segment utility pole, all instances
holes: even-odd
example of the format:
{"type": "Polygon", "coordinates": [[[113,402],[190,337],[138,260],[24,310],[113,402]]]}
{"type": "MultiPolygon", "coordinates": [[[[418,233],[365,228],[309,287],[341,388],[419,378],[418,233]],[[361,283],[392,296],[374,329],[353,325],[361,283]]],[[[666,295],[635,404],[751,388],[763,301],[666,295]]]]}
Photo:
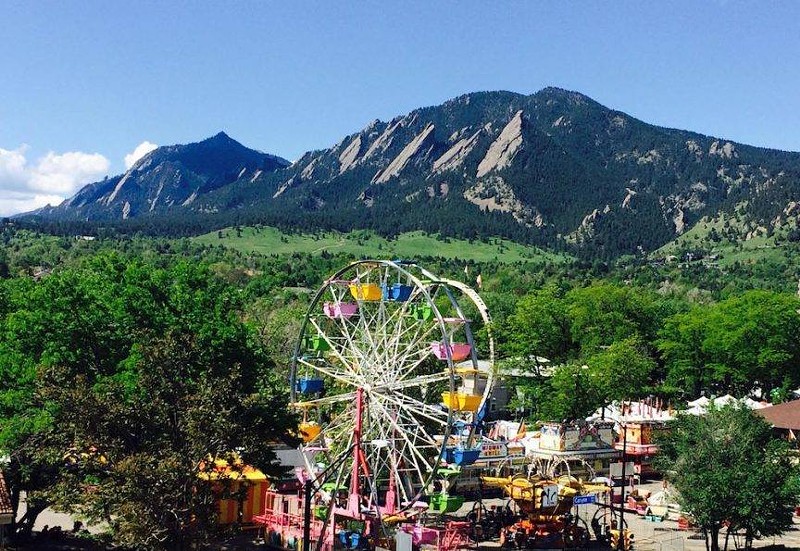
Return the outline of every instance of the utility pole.
{"type": "Polygon", "coordinates": [[[627,433],[627,425],[623,419],[622,425],[623,429],[622,471],[621,472],[622,482],[621,495],[622,499],[620,513],[620,525],[618,528],[620,532],[620,536],[617,542],[617,550],[625,549],[625,525],[624,521],[625,505],[625,488],[627,484],[626,477],[626,469],[627,433]]]}
{"type": "Polygon", "coordinates": [[[311,506],[313,487],[313,479],[309,476],[304,483],[304,511],[303,534],[303,551],[310,551],[310,537],[311,515],[311,506]]]}

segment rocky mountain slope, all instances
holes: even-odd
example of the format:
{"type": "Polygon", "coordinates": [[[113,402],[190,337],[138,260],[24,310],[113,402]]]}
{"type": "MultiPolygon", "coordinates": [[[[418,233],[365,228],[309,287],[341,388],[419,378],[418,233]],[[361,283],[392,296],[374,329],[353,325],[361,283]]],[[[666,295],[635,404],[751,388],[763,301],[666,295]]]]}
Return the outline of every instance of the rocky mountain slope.
{"type": "Polygon", "coordinates": [[[191,205],[198,197],[243,178],[251,178],[289,166],[289,162],[279,157],[262,153],[245,147],[221,131],[216,135],[198,143],[159,147],[135,163],[126,173],[85,186],[73,197],[56,207],[46,207],[32,214],[47,217],[98,220],[126,219],[147,214],[166,212],[191,205]]]}
{"type": "Polygon", "coordinates": [[[276,170],[230,163],[213,178],[200,182],[164,187],[148,156],[124,176],[88,187],[49,215],[61,215],[80,209],[83,216],[132,217],[172,205],[170,223],[190,219],[207,230],[234,223],[264,223],[307,230],[370,228],[387,235],[417,229],[464,237],[499,235],[525,242],[564,247],[577,247],[601,256],[653,250],[683,233],[702,217],[728,211],[767,227],[800,213],[789,205],[800,202],[800,154],[763,149],[685,131],[653,126],[601,105],[582,94],[549,87],[530,96],[506,92],[472,93],[383,122],[377,120],[330,148],[307,153],[290,166],[276,170]],[[146,185],[148,199],[134,203],[127,196],[133,171],[146,185]]]}

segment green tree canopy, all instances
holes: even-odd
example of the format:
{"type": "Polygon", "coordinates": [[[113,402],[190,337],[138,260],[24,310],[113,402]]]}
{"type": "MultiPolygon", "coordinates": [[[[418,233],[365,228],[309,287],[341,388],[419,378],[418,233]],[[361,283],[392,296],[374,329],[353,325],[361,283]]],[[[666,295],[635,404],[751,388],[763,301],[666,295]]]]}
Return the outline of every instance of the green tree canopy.
{"type": "Polygon", "coordinates": [[[605,404],[613,401],[630,400],[643,397],[651,390],[650,385],[652,375],[656,369],[656,363],[647,352],[643,343],[637,335],[613,343],[608,348],[597,353],[587,360],[592,378],[598,394],[605,404]]]}
{"type": "Polygon", "coordinates": [[[535,355],[544,357],[555,362],[565,361],[573,355],[577,348],[571,336],[571,322],[565,302],[553,287],[532,292],[518,301],[514,314],[509,317],[508,323],[511,336],[509,347],[512,354],[526,357],[535,355]]]}
{"type": "Polygon", "coordinates": [[[0,411],[4,421],[0,433],[0,449],[12,458],[8,477],[15,492],[26,489],[32,514],[24,528],[30,528],[37,511],[50,502],[67,511],[79,511],[91,520],[109,520],[117,541],[143,548],[178,548],[206,534],[211,513],[210,486],[198,478],[202,463],[237,451],[242,460],[270,474],[278,473],[270,443],[286,439],[295,419],[287,412],[285,382],[278,379],[254,332],[242,322],[241,292],[214,276],[203,264],[179,263],[165,269],[112,254],[93,257],[80,267],[57,271],[37,282],[25,279],[7,281],[0,296],[6,313],[0,326],[0,411]]]}
{"type": "Polygon", "coordinates": [[[581,353],[585,358],[614,343],[637,335],[645,342],[649,342],[656,334],[660,320],[658,308],[651,294],[643,289],[619,286],[607,283],[599,283],[586,287],[574,289],[565,295],[573,340],[580,346],[581,353]]]}
{"type": "Polygon", "coordinates": [[[800,472],[789,456],[786,442],[777,439],[773,436],[770,425],[749,408],[728,406],[721,409],[713,409],[705,416],[681,416],[674,423],[661,444],[661,452],[657,458],[657,465],[674,485],[679,494],[684,509],[692,515],[696,523],[706,531],[712,551],[719,551],[719,535],[724,523],[729,523],[729,532],[744,530],[748,548],[754,538],[781,534],[791,526],[793,509],[800,498],[800,487],[797,482],[800,472]]]}
{"type": "Polygon", "coordinates": [[[693,397],[704,390],[714,393],[728,392],[741,395],[759,387],[766,394],[774,388],[780,387],[787,378],[795,387],[800,381],[800,341],[796,340],[800,329],[800,300],[791,295],[759,290],[747,292],[710,306],[697,307],[685,313],[675,315],[666,320],[657,343],[668,368],[668,382],[693,397]]]}
{"type": "Polygon", "coordinates": [[[596,410],[602,403],[598,388],[587,367],[574,363],[569,363],[556,368],[549,382],[548,388],[541,394],[542,402],[539,408],[542,420],[558,421],[582,419],[596,410]]]}

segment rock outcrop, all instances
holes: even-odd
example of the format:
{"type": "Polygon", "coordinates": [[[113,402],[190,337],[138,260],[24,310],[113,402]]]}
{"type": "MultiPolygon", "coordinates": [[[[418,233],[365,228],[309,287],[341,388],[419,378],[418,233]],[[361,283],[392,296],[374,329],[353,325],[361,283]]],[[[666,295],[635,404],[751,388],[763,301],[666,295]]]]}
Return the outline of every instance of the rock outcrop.
{"type": "Polygon", "coordinates": [[[502,169],[510,165],[515,155],[523,143],[522,130],[523,122],[522,117],[523,113],[520,109],[503,129],[498,137],[489,148],[485,156],[478,166],[476,177],[480,178],[492,171],[502,169]]]}
{"type": "Polygon", "coordinates": [[[447,151],[436,160],[433,164],[433,171],[437,173],[442,171],[449,170],[459,167],[463,162],[465,158],[469,155],[477,143],[482,130],[478,130],[473,135],[468,138],[463,138],[458,141],[447,151]]]}
{"type": "Polygon", "coordinates": [[[422,150],[429,142],[433,135],[434,129],[434,124],[428,124],[423,131],[412,140],[391,162],[384,170],[376,174],[371,183],[379,184],[386,183],[392,178],[398,176],[408,162],[422,150]]]}

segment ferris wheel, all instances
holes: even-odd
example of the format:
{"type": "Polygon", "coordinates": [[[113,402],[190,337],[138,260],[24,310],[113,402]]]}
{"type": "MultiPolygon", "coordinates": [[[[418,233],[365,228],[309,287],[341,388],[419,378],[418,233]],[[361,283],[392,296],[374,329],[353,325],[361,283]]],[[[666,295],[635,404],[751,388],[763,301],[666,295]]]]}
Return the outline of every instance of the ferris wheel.
{"type": "Polygon", "coordinates": [[[434,480],[440,467],[474,461],[480,451],[480,421],[491,391],[494,353],[487,308],[478,295],[462,283],[439,278],[411,262],[368,260],[353,263],[330,277],[315,294],[303,323],[294,355],[291,376],[291,403],[304,416],[300,428],[307,478],[329,469],[324,485],[329,505],[345,507],[351,515],[364,514],[380,517],[402,514],[426,500],[432,502],[434,480]],[[475,333],[479,328],[482,337],[478,345],[475,333]]]}

